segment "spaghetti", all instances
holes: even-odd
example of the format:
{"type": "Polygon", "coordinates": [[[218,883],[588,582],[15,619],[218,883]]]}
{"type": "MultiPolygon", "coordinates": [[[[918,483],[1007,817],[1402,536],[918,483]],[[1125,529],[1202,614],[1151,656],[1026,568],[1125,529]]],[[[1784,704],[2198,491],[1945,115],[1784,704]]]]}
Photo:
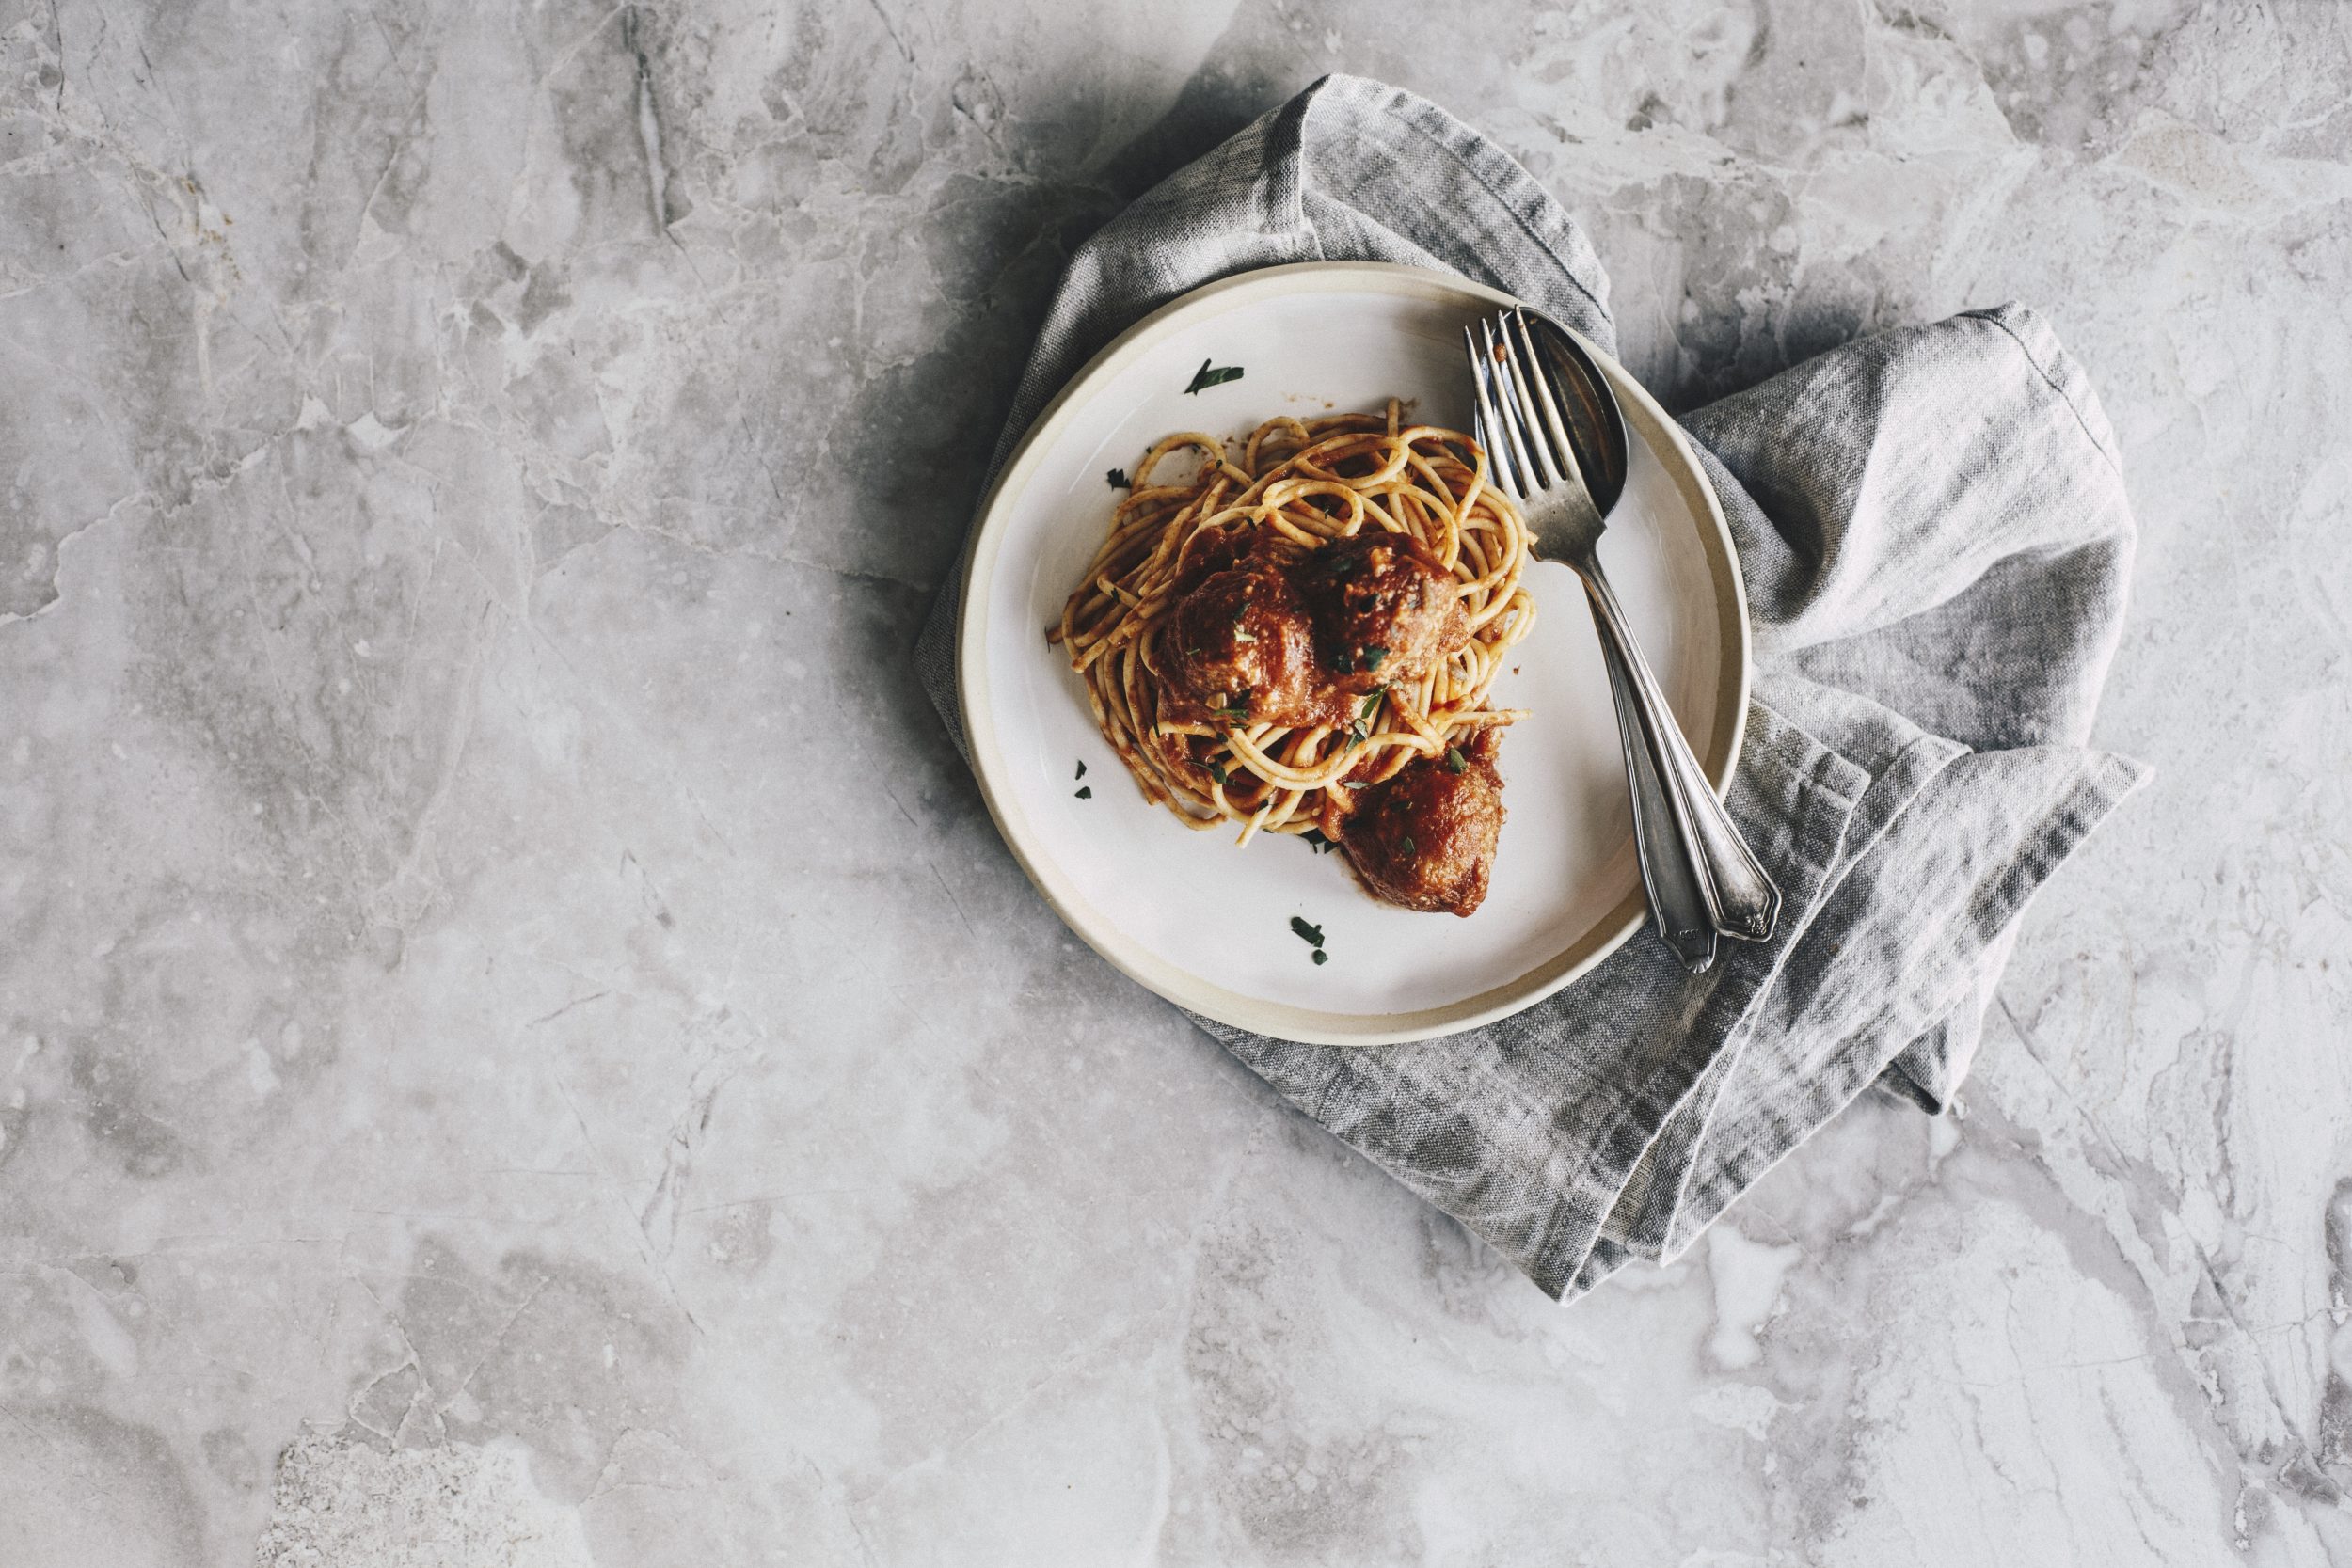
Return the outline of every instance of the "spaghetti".
{"type": "Polygon", "coordinates": [[[1223,442],[1199,432],[1168,436],[1135,467],[1130,492],[1048,640],[1060,644],[1084,680],[1098,724],[1146,796],[1198,829],[1238,823],[1243,845],[1258,832],[1338,836],[1358,790],[1391,780],[1418,758],[1436,758],[1455,771],[1479,732],[1526,716],[1488,705],[1506,651],[1533,628],[1535,606],[1519,580],[1532,555],[1529,534],[1515,506],[1488,483],[1486,454],[1464,434],[1434,426],[1402,424],[1400,404],[1391,399],[1384,415],[1348,414],[1308,421],[1277,417],[1248,435],[1235,463],[1223,442]],[[1168,645],[1184,596],[1199,585],[1204,553],[1255,550],[1297,568],[1335,543],[1369,530],[1407,536],[1418,558],[1443,569],[1467,622],[1468,637],[1428,665],[1356,696],[1326,723],[1252,721],[1247,690],[1232,709],[1203,710],[1169,681],[1181,651],[1168,645]],[[1184,482],[1152,483],[1164,461],[1189,450],[1202,460],[1184,482]]]}

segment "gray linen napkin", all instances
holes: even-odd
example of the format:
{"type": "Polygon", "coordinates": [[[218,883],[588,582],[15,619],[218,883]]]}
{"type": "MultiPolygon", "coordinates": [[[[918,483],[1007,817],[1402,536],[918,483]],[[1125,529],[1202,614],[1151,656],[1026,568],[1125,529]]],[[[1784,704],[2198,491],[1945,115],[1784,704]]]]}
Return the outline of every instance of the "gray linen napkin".
{"type": "MultiPolygon", "coordinates": [[[[1645,932],[1566,990],[1506,1021],[1435,1042],[1348,1050],[1286,1042],[1198,1022],[1296,1106],[1501,1250],[1552,1295],[1579,1294],[1631,1258],[1671,1259],[1745,1188],[1874,1081],[1940,1112],[1965,1073],[2022,909],[2041,882],[2144,776],[2139,765],[2084,747],[2121,626],[2135,531],[2109,427],[2080,367],[2030,310],[2009,306],[1854,341],[1686,419],[1734,531],[1756,621],[1756,678],[1729,808],[1786,895],[1780,933],[1766,946],[1729,945],[1711,974],[1692,978],[1645,932]]],[[[1434,104],[1371,80],[1328,76],[1146,195],[1074,254],[1024,376],[996,462],[1084,359],[1140,315],[1211,279],[1265,265],[1318,259],[1383,260],[1463,274],[1520,296],[1614,349],[1605,272],[1575,223],[1511,157],[1434,104]]],[[[958,744],[951,593],[941,596],[917,649],[921,673],[958,744]]]]}

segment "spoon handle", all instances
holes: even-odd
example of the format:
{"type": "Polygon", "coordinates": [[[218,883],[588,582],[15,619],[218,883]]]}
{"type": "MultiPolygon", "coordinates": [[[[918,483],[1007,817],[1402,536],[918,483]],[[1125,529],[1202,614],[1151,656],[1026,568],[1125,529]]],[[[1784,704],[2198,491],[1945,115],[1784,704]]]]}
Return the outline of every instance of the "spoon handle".
{"type": "MultiPolygon", "coordinates": [[[[1672,804],[1672,816],[1711,915],[1713,929],[1737,941],[1768,941],[1775,928],[1782,898],[1714,794],[1636,642],[1622,609],[1594,552],[1586,547],[1572,562],[1585,585],[1603,643],[1613,649],[1650,756],[1672,804]]],[[[1621,724],[1626,704],[1619,701],[1621,724]]]]}

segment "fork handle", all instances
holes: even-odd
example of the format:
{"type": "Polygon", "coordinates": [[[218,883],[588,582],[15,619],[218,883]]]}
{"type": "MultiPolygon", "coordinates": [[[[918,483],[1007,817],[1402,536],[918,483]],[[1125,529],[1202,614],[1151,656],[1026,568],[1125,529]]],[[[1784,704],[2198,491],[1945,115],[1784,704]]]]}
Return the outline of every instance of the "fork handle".
{"type": "Polygon", "coordinates": [[[1625,664],[1613,639],[1601,639],[1604,662],[1610,679],[1630,790],[1637,859],[1659,936],[1693,975],[1707,972],[1717,957],[1718,942],[1711,911],[1696,866],[1690,858],[1669,791],[1651,754],[1625,664]]]}
{"type": "Polygon", "coordinates": [[[1713,927],[1726,937],[1748,942],[1768,941],[1775,928],[1782,898],[1708,784],[1643,655],[1596,554],[1588,546],[1571,562],[1585,585],[1601,640],[1615,652],[1651,760],[1664,784],[1673,817],[1712,917],[1713,927]]]}

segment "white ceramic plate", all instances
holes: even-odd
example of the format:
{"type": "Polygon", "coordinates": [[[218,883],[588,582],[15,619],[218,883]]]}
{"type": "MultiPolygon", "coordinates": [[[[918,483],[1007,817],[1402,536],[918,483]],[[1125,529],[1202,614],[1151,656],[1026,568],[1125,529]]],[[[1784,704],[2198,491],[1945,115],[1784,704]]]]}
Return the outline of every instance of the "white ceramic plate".
{"type": "MultiPolygon", "coordinates": [[[[1533,712],[1507,732],[1500,760],[1507,811],[1487,900],[1470,918],[1396,910],[1361,892],[1339,853],[1316,855],[1299,838],[1264,835],[1237,849],[1231,832],[1195,832],[1143,798],[1094,724],[1081,682],[1045,636],[1121,499],[1105,479],[1171,431],[1239,436],[1272,415],[1379,408],[1389,394],[1416,401],[1415,418],[1467,431],[1470,421],[1459,329],[1508,297],[1453,277],[1367,263],[1311,263],[1254,272],[1197,290],[1135,325],[1080,372],[1025,437],[984,505],[960,602],[960,698],[977,775],[998,827],[1036,885],[1073,930],[1118,968],[1173,1002],[1227,1023],[1282,1037],[1331,1044],[1379,1044],[1445,1034],[1520,1009],[1563,986],[1627,939],[1645,919],[1616,725],[1600,654],[1580,584],[1566,568],[1544,562],[1529,573],[1539,622],[1496,689],[1495,702],[1533,712]],[[1188,396],[1184,389],[1204,359],[1245,368],[1244,377],[1188,396]],[[1288,924],[1295,914],[1323,927],[1329,961],[1319,966],[1288,924]]],[[[1603,356],[1633,433],[1629,478],[1600,552],[1686,734],[1720,792],[1736,758],[1746,704],[1749,638],[1736,559],[1717,503],[1680,433],[1639,386],[1603,356]]]]}

